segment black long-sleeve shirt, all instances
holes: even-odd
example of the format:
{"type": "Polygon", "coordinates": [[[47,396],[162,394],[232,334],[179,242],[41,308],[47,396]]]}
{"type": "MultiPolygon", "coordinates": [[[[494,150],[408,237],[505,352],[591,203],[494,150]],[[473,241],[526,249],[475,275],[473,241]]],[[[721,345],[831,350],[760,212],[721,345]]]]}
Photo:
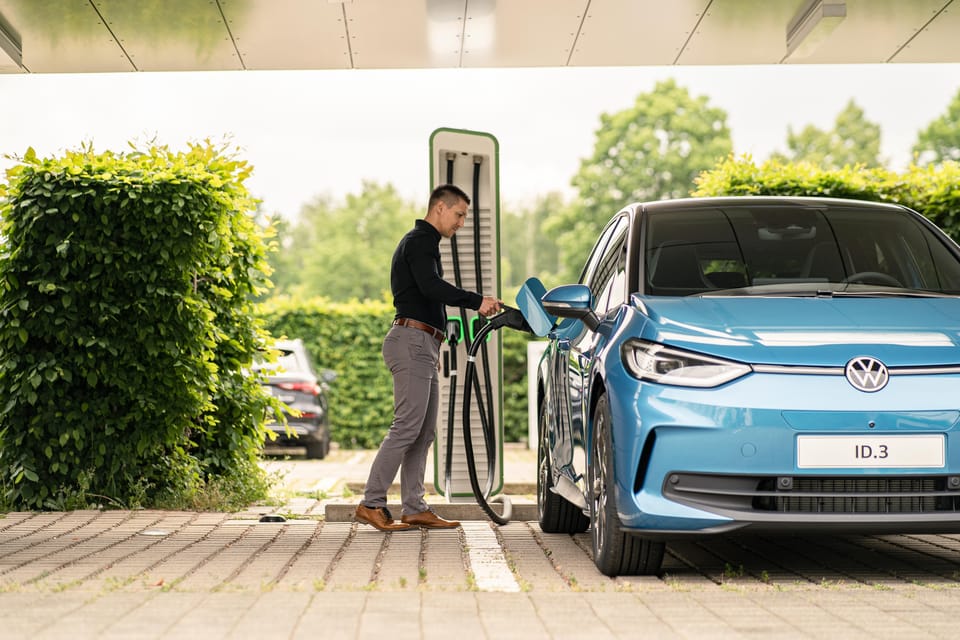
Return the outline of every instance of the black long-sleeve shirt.
{"type": "Polygon", "coordinates": [[[427,220],[417,219],[414,228],[401,239],[393,255],[391,266],[391,286],[397,318],[410,318],[424,322],[445,332],[446,318],[446,306],[463,307],[476,310],[481,306],[482,296],[478,293],[461,289],[443,280],[443,272],[440,258],[439,243],[442,235],[427,220]]]}

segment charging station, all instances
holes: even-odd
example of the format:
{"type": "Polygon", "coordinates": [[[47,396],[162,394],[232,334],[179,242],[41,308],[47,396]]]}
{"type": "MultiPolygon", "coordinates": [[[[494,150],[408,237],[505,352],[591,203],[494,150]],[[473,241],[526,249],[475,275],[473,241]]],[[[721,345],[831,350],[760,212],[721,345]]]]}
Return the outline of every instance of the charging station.
{"type": "MultiPolygon", "coordinates": [[[[442,184],[455,184],[471,197],[466,223],[451,239],[440,243],[441,262],[445,280],[461,288],[500,298],[499,195],[499,144],[491,134],[440,127],[429,136],[431,189],[442,184]]],[[[448,339],[441,350],[440,406],[434,450],[434,487],[450,502],[469,502],[474,500],[467,468],[467,458],[462,431],[464,421],[462,413],[463,383],[469,348],[484,321],[475,310],[447,307],[448,339]]],[[[489,495],[497,494],[503,489],[502,368],[502,357],[500,331],[487,334],[474,362],[477,371],[469,422],[473,453],[480,483],[489,489],[489,495]],[[495,426],[493,443],[484,435],[487,423],[495,426]]]]}

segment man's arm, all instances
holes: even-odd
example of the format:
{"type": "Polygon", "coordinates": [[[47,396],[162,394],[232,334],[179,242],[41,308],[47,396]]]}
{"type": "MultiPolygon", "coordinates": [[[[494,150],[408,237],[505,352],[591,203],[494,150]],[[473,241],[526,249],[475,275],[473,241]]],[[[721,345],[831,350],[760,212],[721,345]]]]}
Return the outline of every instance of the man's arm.
{"type": "Polygon", "coordinates": [[[496,298],[459,288],[441,278],[435,270],[434,257],[426,251],[420,250],[415,250],[407,253],[406,257],[417,287],[426,298],[441,302],[448,306],[455,307],[460,306],[471,309],[478,310],[481,315],[488,316],[500,310],[501,302],[496,298]]]}

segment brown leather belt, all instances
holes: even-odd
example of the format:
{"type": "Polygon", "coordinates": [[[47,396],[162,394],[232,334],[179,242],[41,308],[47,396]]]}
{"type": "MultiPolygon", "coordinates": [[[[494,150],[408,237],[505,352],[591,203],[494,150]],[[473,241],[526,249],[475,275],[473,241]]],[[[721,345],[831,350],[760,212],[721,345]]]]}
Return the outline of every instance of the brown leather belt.
{"type": "Polygon", "coordinates": [[[393,321],[393,326],[401,326],[413,328],[427,332],[440,342],[444,341],[445,336],[443,332],[430,325],[414,319],[406,318],[398,318],[393,321]]]}

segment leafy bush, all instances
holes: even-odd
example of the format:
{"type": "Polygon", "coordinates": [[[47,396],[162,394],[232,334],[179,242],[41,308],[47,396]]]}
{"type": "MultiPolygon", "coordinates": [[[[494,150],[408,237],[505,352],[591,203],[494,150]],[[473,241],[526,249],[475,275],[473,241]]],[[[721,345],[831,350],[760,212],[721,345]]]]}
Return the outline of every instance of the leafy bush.
{"type": "MultiPolygon", "coordinates": [[[[375,448],[379,446],[392,421],[393,398],[392,379],[382,360],[381,351],[383,337],[394,316],[394,307],[383,301],[336,303],[324,299],[294,300],[283,296],[266,301],[260,308],[266,327],[276,336],[299,337],[303,340],[317,367],[334,370],[337,374],[330,393],[331,437],[344,448],[375,448]]],[[[526,340],[523,334],[503,329],[504,421],[504,437],[506,441],[515,441],[526,436],[526,340]]]]}
{"type": "MultiPolygon", "coordinates": [[[[5,434],[0,469],[10,505],[28,508],[74,506],[87,495],[125,506],[190,501],[215,475],[239,480],[259,471],[254,462],[264,436],[263,421],[270,402],[255,379],[243,373],[265,338],[248,300],[265,284],[265,235],[248,215],[254,204],[243,185],[250,167],[207,144],[179,154],[157,147],[122,155],[82,149],[59,158],[39,159],[30,149],[21,164],[7,171],[8,184],[0,189],[0,232],[7,242],[0,260],[0,432],[5,434]]],[[[250,478],[250,487],[261,483],[262,478],[250,478]]]]}
{"type": "Polygon", "coordinates": [[[960,240],[960,193],[955,185],[960,184],[960,164],[948,161],[939,166],[909,167],[903,174],[879,168],[846,167],[836,170],[825,170],[807,163],[791,164],[769,161],[757,166],[749,157],[730,157],[713,169],[698,176],[694,196],[737,195],[801,195],[850,198],[874,201],[897,202],[918,211],[943,229],[955,240],[960,240]]]}

